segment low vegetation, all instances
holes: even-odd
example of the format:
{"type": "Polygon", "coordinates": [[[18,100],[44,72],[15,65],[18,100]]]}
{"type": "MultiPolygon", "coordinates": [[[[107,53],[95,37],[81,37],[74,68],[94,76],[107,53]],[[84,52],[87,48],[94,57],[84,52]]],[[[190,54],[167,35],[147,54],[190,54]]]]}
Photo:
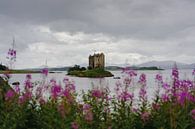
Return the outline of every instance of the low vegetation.
{"type": "MultiPolygon", "coordinates": [[[[161,74],[158,74],[154,77],[156,81],[156,94],[151,102],[148,99],[148,94],[146,90],[147,86],[146,83],[147,79],[145,74],[139,74],[138,82],[134,82],[138,75],[137,75],[136,71],[125,69],[123,69],[124,76],[124,80],[116,84],[115,93],[116,94],[110,93],[109,88],[101,88],[97,87],[93,88],[87,92],[83,92],[82,95],[78,95],[75,90],[75,86],[74,81],[64,77],[63,84],[58,84],[53,78],[49,83],[45,82],[44,77],[42,82],[33,84],[31,75],[27,75],[24,85],[17,85],[13,87],[13,89],[8,86],[8,89],[2,90],[8,84],[6,79],[0,82],[0,129],[77,129],[90,129],[94,128],[99,129],[171,129],[191,129],[195,128],[195,80],[184,80],[179,78],[179,72],[177,68],[173,68],[172,73],[172,82],[166,82],[161,74]],[[133,87],[140,87],[138,98],[135,98],[133,87]]],[[[43,71],[43,75],[47,77],[48,73],[47,69],[43,71]]],[[[193,77],[195,77],[195,71],[193,71],[193,77]]]]}
{"type": "Polygon", "coordinates": [[[8,70],[8,68],[4,65],[0,64],[0,70],[4,71],[2,70],[8,70]]]}

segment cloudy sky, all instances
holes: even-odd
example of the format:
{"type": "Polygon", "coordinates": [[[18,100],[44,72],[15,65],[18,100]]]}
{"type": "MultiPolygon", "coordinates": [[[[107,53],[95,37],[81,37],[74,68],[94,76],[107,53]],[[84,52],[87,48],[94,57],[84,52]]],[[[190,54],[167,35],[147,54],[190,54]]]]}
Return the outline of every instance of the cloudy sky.
{"type": "Polygon", "coordinates": [[[163,61],[164,60],[171,60],[188,63],[195,63],[195,0],[0,0],[0,61],[6,64],[6,54],[11,45],[13,36],[15,37],[17,53],[17,61],[15,65],[16,68],[27,68],[38,67],[45,64],[47,58],[49,66],[67,66],[77,64],[88,64],[88,55],[94,53],[95,49],[98,52],[104,52],[106,56],[106,64],[123,64],[127,62],[132,65],[153,60],[163,61]]]}

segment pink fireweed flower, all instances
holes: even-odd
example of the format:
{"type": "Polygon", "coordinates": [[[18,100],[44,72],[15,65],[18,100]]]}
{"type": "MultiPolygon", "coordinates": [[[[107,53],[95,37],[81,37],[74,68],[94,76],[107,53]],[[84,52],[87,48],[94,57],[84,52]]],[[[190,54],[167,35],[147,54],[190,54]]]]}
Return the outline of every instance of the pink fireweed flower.
{"type": "Polygon", "coordinates": [[[122,85],[120,81],[118,81],[116,82],[116,86],[115,90],[117,94],[119,93],[121,88],[122,88],[122,85]]]}
{"type": "Polygon", "coordinates": [[[195,76],[195,69],[193,69],[192,75],[195,76]]]}
{"type": "Polygon", "coordinates": [[[65,115],[65,111],[64,104],[62,103],[60,104],[59,104],[57,108],[58,108],[58,112],[60,113],[61,117],[64,117],[65,115]]]}
{"type": "Polygon", "coordinates": [[[122,69],[122,73],[125,73],[131,69],[129,67],[125,67],[123,68],[122,69]]]}
{"type": "Polygon", "coordinates": [[[146,75],[142,73],[139,78],[138,84],[139,82],[142,86],[146,86],[146,75]]]}
{"type": "Polygon", "coordinates": [[[39,100],[39,104],[42,105],[46,104],[46,102],[44,98],[40,98],[39,100]]]}
{"type": "Polygon", "coordinates": [[[108,129],[112,129],[110,125],[108,128],[108,129]]]}
{"type": "Polygon", "coordinates": [[[30,80],[26,80],[24,84],[25,85],[25,89],[29,89],[33,88],[33,85],[31,81],[30,80]]]}
{"type": "Polygon", "coordinates": [[[141,87],[139,93],[139,97],[143,100],[147,100],[147,96],[146,95],[147,93],[145,87],[141,87]]]}
{"type": "Polygon", "coordinates": [[[191,116],[194,121],[195,119],[195,110],[194,108],[191,112],[191,116]]]}
{"type": "Polygon", "coordinates": [[[9,49],[7,55],[7,57],[5,57],[11,61],[16,61],[16,52],[17,54],[16,50],[12,49],[9,49]]]}
{"type": "Polygon", "coordinates": [[[56,84],[56,80],[55,79],[51,79],[50,82],[52,85],[56,84]]]}
{"type": "Polygon", "coordinates": [[[31,81],[32,77],[29,73],[27,76],[26,74],[26,80],[24,84],[25,86],[26,91],[27,90],[33,88],[33,83],[31,81]]]}
{"type": "Polygon", "coordinates": [[[170,91],[171,89],[170,85],[166,83],[163,83],[162,87],[167,91],[170,91]]]}
{"type": "Polygon", "coordinates": [[[56,99],[61,93],[62,89],[60,85],[53,85],[51,88],[51,94],[54,99],[56,99]]]}
{"type": "Polygon", "coordinates": [[[5,95],[5,99],[8,100],[12,99],[15,95],[15,93],[11,88],[10,91],[9,89],[5,95]]]}
{"type": "Polygon", "coordinates": [[[141,115],[141,119],[145,122],[147,122],[149,120],[150,116],[151,115],[147,112],[143,112],[141,115]]]}
{"type": "Polygon", "coordinates": [[[32,97],[32,92],[26,92],[25,91],[24,96],[26,99],[31,99],[32,97]]]}
{"type": "Polygon", "coordinates": [[[36,93],[35,94],[37,98],[43,97],[42,96],[43,87],[39,87],[36,89],[36,93]]]}
{"type": "Polygon", "coordinates": [[[43,68],[45,69],[42,69],[41,73],[45,76],[47,77],[49,72],[48,68],[43,68]]]}
{"type": "Polygon", "coordinates": [[[74,129],[78,129],[79,128],[79,124],[78,126],[77,122],[72,122],[71,124],[71,128],[74,129]]]}
{"type": "Polygon", "coordinates": [[[128,77],[127,77],[125,78],[124,78],[123,82],[126,86],[130,86],[132,79],[128,77]]]}
{"type": "Polygon", "coordinates": [[[63,81],[66,85],[69,81],[69,78],[65,77],[63,80],[63,81]]]}
{"type": "Polygon", "coordinates": [[[14,89],[17,94],[20,94],[20,89],[19,85],[15,85],[14,89]]]}
{"type": "Polygon", "coordinates": [[[175,96],[177,99],[177,103],[181,105],[182,106],[183,106],[187,98],[188,94],[187,92],[183,92],[175,94],[175,96]]]}
{"type": "Polygon", "coordinates": [[[26,92],[21,96],[19,98],[18,103],[21,104],[25,103],[26,101],[31,99],[32,97],[32,93],[30,92],[26,92]]]}
{"type": "Polygon", "coordinates": [[[130,76],[128,77],[133,77],[137,76],[137,75],[136,71],[132,69],[129,67],[124,67],[126,68],[122,68],[122,73],[124,73],[128,75],[130,76]]]}
{"type": "Polygon", "coordinates": [[[152,103],[152,108],[155,110],[159,110],[160,109],[160,105],[155,103],[152,103]]]}
{"type": "Polygon", "coordinates": [[[25,100],[25,96],[20,96],[18,100],[18,101],[19,104],[23,104],[24,103],[26,99],[25,100]]]}
{"type": "Polygon", "coordinates": [[[27,73],[26,78],[27,80],[31,80],[32,79],[32,75],[28,74],[27,73]]]}
{"type": "Polygon", "coordinates": [[[96,98],[102,98],[103,96],[102,90],[101,92],[99,89],[94,89],[91,91],[91,95],[96,98]]]}
{"type": "Polygon", "coordinates": [[[161,99],[163,102],[168,102],[170,99],[169,95],[165,94],[162,94],[161,99]]]}
{"type": "Polygon", "coordinates": [[[128,75],[130,76],[128,77],[133,77],[137,76],[137,74],[135,70],[130,70],[125,73],[128,75]]]}
{"type": "Polygon", "coordinates": [[[179,79],[179,72],[177,66],[175,65],[172,69],[172,78],[175,80],[179,79]]]}
{"type": "Polygon", "coordinates": [[[161,74],[157,74],[155,78],[155,80],[161,83],[163,82],[163,79],[161,74]]]}
{"type": "Polygon", "coordinates": [[[93,119],[93,115],[92,111],[87,111],[84,115],[86,121],[91,122],[93,119]]]}
{"type": "Polygon", "coordinates": [[[83,111],[85,120],[89,122],[91,122],[93,119],[93,114],[91,110],[91,106],[88,104],[84,104],[83,107],[83,111]]]}
{"type": "Polygon", "coordinates": [[[131,108],[130,111],[134,113],[138,113],[139,110],[136,108],[131,108]]]}
{"type": "Polygon", "coordinates": [[[62,96],[66,98],[69,103],[72,103],[74,99],[73,93],[68,89],[66,89],[62,91],[62,96]]]}
{"type": "Polygon", "coordinates": [[[72,93],[76,92],[76,88],[74,84],[70,82],[65,85],[65,89],[72,93]]]}
{"type": "Polygon", "coordinates": [[[127,100],[133,101],[134,94],[132,92],[132,94],[126,91],[122,92],[118,97],[121,101],[129,101],[127,100]]]}
{"type": "Polygon", "coordinates": [[[188,88],[192,88],[193,86],[193,82],[190,80],[182,80],[184,81],[180,81],[181,88],[188,90],[188,88]]]}
{"type": "Polygon", "coordinates": [[[91,105],[87,104],[84,104],[83,107],[83,111],[88,110],[91,108],[91,105]]]}

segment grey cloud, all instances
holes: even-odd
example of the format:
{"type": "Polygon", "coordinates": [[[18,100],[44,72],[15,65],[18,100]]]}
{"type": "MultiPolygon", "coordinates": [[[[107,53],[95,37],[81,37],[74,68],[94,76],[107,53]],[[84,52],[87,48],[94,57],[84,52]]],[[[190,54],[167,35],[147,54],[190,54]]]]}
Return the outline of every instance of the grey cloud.
{"type": "Polygon", "coordinates": [[[173,37],[175,33],[184,29],[188,27],[194,26],[195,20],[194,7],[195,3],[194,1],[176,0],[126,0],[116,1],[110,0],[106,1],[100,0],[101,1],[95,0],[94,1],[88,0],[32,0],[14,0],[16,1],[8,0],[1,0],[0,5],[0,13],[7,16],[24,21],[36,24],[47,24],[52,30],[57,31],[85,32],[88,33],[103,33],[112,35],[117,36],[127,36],[132,38],[155,39],[164,39],[173,37]]]}
{"type": "Polygon", "coordinates": [[[61,63],[64,64],[76,63],[77,60],[81,59],[83,63],[87,61],[86,57],[94,50],[103,51],[108,55],[110,63],[113,63],[123,61],[127,58],[134,60],[136,62],[145,61],[153,59],[172,59],[190,62],[195,62],[194,56],[195,40],[194,36],[195,34],[195,1],[191,0],[120,0],[116,1],[112,0],[0,0],[0,58],[3,58],[12,41],[12,36],[15,36],[17,44],[17,48],[19,53],[19,62],[18,67],[28,67],[27,64],[20,62],[26,62],[32,57],[32,66],[37,65],[48,56],[50,56],[52,60],[52,65],[56,65],[60,63],[57,59],[63,60],[63,56],[67,58],[67,60],[61,63]],[[28,51],[32,45],[36,45],[40,43],[46,48],[45,52],[28,51]],[[63,48],[61,56],[56,49],[56,53],[51,47],[60,46],[58,49],[63,48]],[[131,53],[138,54],[137,56],[131,53]]]}

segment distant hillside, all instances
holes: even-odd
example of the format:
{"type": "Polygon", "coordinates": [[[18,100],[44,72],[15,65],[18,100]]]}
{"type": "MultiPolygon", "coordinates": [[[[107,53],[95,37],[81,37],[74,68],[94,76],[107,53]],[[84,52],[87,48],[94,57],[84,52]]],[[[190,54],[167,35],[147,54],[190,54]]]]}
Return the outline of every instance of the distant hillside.
{"type": "Polygon", "coordinates": [[[123,67],[115,66],[106,66],[105,69],[108,70],[114,71],[117,70],[121,70],[122,68],[123,67]]]}
{"type": "Polygon", "coordinates": [[[195,64],[188,64],[172,61],[151,61],[149,62],[143,63],[139,65],[136,66],[141,67],[151,67],[155,66],[159,68],[166,69],[171,69],[174,65],[176,63],[178,68],[183,69],[190,69],[194,68],[195,64]]]}
{"type": "MultiPolygon", "coordinates": [[[[130,69],[137,70],[164,70],[154,66],[150,67],[143,67],[131,66],[133,67],[129,66],[130,69]]],[[[108,66],[104,69],[112,71],[118,70],[122,70],[123,68],[124,67],[114,66],[108,66]]]]}

